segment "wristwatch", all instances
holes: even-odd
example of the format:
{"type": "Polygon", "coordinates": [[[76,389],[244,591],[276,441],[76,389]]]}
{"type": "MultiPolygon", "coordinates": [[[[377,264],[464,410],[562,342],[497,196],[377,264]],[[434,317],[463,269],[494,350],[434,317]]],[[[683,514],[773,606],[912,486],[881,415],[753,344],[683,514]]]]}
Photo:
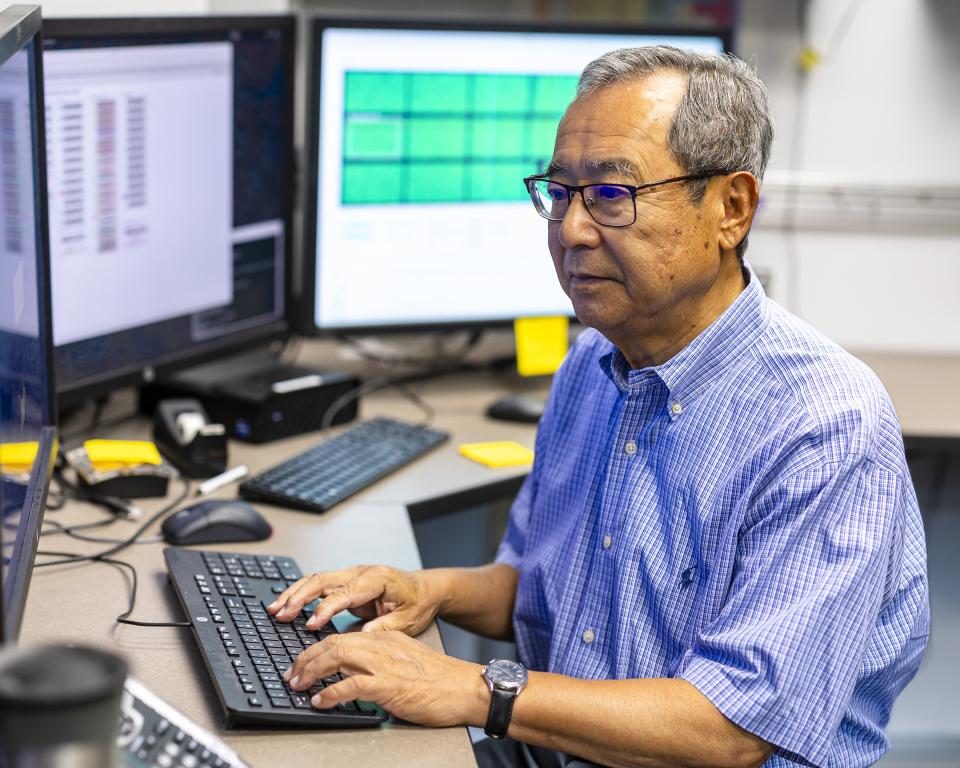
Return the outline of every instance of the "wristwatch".
{"type": "Polygon", "coordinates": [[[528,675],[526,669],[516,661],[496,659],[490,661],[483,669],[482,674],[491,692],[491,699],[485,731],[488,736],[494,739],[501,739],[507,734],[515,699],[528,683],[528,675]]]}

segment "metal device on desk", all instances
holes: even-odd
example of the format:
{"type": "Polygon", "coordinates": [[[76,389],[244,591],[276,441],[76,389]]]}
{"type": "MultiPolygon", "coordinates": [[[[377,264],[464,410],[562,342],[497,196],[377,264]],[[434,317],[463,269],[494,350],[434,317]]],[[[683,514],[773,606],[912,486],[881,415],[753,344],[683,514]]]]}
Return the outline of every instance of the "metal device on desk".
{"type": "Polygon", "coordinates": [[[136,680],[129,678],[125,682],[121,705],[120,729],[117,742],[124,764],[132,768],[248,768],[247,764],[218,737],[198,725],[154,694],[136,680]]]}

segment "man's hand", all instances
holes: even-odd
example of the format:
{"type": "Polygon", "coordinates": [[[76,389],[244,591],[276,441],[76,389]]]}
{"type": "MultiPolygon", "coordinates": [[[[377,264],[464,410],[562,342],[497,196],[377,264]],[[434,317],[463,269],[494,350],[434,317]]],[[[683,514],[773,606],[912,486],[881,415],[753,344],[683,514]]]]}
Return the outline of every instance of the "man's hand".
{"type": "Polygon", "coordinates": [[[326,688],[310,700],[316,708],[330,708],[341,702],[357,699],[375,702],[395,716],[413,723],[436,727],[480,723],[484,720],[489,702],[489,693],[481,674],[482,666],[443,655],[430,649],[422,643],[397,630],[373,633],[350,633],[331,635],[303,652],[284,676],[294,690],[305,691],[319,679],[341,672],[345,679],[326,688]]]}
{"type": "Polygon", "coordinates": [[[323,599],[307,622],[307,627],[314,630],[323,627],[339,612],[347,610],[367,622],[363,627],[363,631],[386,630],[398,630],[412,636],[420,635],[436,616],[439,609],[440,599],[429,587],[429,579],[424,572],[408,572],[382,566],[359,566],[347,570],[325,573],[316,573],[302,578],[286,590],[267,608],[268,612],[280,621],[291,621],[300,614],[304,606],[319,597],[323,599]]]}

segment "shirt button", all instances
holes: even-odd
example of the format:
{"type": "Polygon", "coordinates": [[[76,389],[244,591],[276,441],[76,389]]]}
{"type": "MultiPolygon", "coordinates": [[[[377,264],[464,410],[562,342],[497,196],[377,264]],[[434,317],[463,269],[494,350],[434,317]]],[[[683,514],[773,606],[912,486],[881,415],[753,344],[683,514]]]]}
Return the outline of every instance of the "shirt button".
{"type": "Polygon", "coordinates": [[[592,629],[587,628],[583,633],[582,636],[583,641],[588,644],[593,642],[595,638],[595,634],[592,629]]]}
{"type": "Polygon", "coordinates": [[[612,545],[612,536],[608,534],[603,536],[602,545],[605,550],[609,550],[612,545]]]}
{"type": "Polygon", "coordinates": [[[678,402],[674,402],[670,407],[671,412],[675,417],[681,414],[683,409],[681,404],[678,402]]]}
{"type": "Polygon", "coordinates": [[[627,455],[632,456],[636,454],[637,450],[637,445],[635,441],[630,440],[625,443],[624,450],[627,455]]]}

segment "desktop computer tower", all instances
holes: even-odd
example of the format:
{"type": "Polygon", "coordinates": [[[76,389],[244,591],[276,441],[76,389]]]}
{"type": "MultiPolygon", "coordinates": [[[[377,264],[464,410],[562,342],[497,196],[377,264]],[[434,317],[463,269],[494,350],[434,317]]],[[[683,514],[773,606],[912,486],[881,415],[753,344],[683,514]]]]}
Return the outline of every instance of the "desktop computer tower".
{"type": "Polygon", "coordinates": [[[202,403],[212,421],[223,424],[229,436],[252,443],[263,443],[349,422],[357,418],[360,381],[356,376],[340,371],[316,370],[288,364],[263,356],[252,356],[196,366],[144,387],[140,391],[140,411],[152,415],[159,400],[169,398],[196,398],[202,403]]]}

